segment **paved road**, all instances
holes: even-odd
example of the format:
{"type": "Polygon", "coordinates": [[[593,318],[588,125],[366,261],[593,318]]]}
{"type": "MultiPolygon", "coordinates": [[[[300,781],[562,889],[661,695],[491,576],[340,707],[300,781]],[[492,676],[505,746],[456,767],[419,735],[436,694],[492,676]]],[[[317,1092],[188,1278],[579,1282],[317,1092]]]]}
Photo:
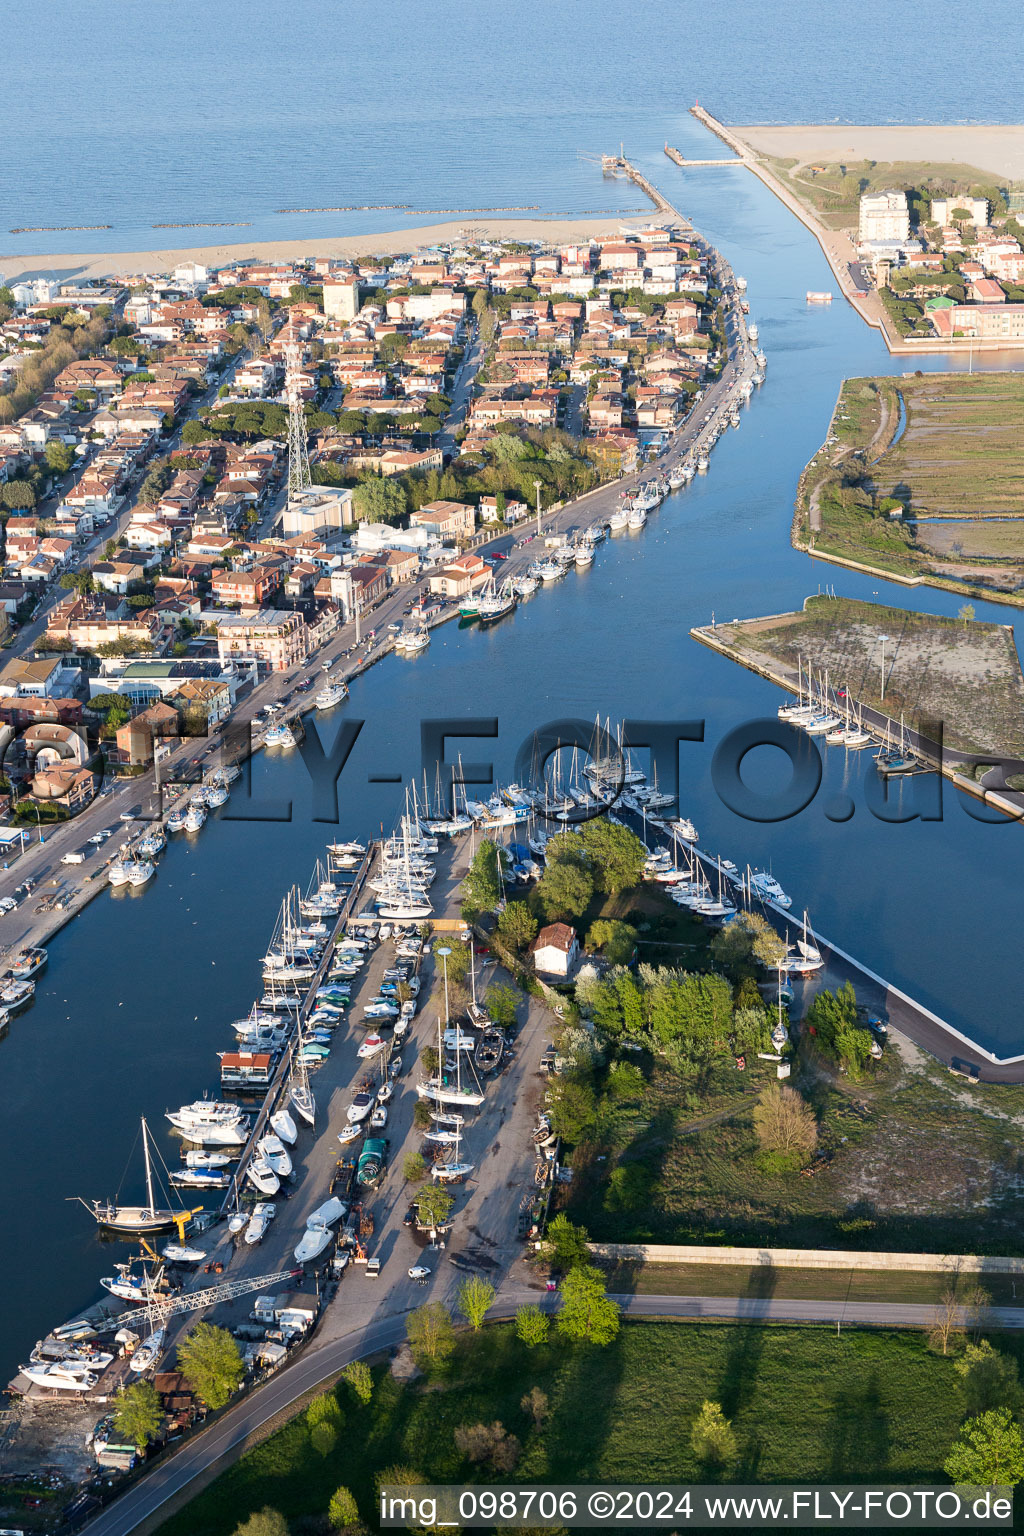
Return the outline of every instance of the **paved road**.
{"type": "MultiPolygon", "coordinates": [[[[247,1437],[299,1397],[334,1377],[347,1362],[399,1344],[405,1338],[405,1314],[376,1321],[359,1331],[314,1348],[234,1408],[217,1423],[156,1468],[86,1527],[92,1536],[126,1536],[222,1457],[241,1449],[247,1437]]],[[[755,1324],[790,1323],[922,1328],[934,1319],[935,1307],[920,1304],[852,1302],[736,1297],[617,1295],[616,1299],[630,1318],[656,1318],[685,1323],[707,1317],[755,1324]]],[[[532,1303],[553,1311],[558,1299],[539,1290],[516,1286],[502,1291],[490,1315],[495,1318],[512,1316],[519,1305],[532,1303]]],[[[988,1314],[994,1328],[1024,1329],[1024,1308],[993,1307],[988,1314]]]]}

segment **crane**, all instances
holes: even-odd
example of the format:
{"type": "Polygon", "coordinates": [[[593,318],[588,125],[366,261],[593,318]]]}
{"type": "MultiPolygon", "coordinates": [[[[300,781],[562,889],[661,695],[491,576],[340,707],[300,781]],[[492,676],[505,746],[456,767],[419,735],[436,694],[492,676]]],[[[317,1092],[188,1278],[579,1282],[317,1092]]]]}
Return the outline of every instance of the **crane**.
{"type": "Polygon", "coordinates": [[[115,1328],[137,1324],[141,1314],[145,1314],[150,1328],[159,1327],[173,1315],[200,1310],[301,1276],[304,1272],[299,1267],[284,1271],[222,1283],[216,1286],[168,1297],[152,1296],[141,1308],[137,1307],[113,1317],[107,1326],[115,1328]]]}

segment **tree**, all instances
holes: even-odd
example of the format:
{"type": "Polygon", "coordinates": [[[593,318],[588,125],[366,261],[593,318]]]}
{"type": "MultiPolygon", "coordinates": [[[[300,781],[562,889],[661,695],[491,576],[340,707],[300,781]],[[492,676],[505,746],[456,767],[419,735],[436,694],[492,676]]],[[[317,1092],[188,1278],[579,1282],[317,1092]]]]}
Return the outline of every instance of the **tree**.
{"type": "Polygon", "coordinates": [[[115,1400],[114,1420],[117,1433],[136,1447],[140,1453],[156,1438],[163,1422],[163,1414],[159,1397],[151,1383],[140,1380],[119,1391],[115,1400]]]}
{"type": "Polygon", "coordinates": [[[579,864],[562,859],[547,862],[545,870],[534,891],[534,902],[547,922],[578,919],[593,896],[593,880],[588,871],[579,864]]]}
{"type": "Polygon", "coordinates": [[[547,1343],[550,1331],[550,1319],[538,1306],[531,1304],[523,1304],[517,1310],[515,1316],[516,1334],[520,1341],[531,1348],[547,1343]]]}
{"type": "Polygon", "coordinates": [[[506,1473],[513,1470],[519,1459],[521,1449],[518,1439],[509,1433],[500,1422],[496,1421],[489,1425],[481,1423],[455,1427],[454,1438],[456,1447],[462,1455],[472,1462],[488,1464],[493,1471],[506,1473]]]}
{"type": "Polygon", "coordinates": [[[332,1496],[328,1508],[328,1521],[333,1529],[341,1530],[359,1523],[359,1511],[357,1503],[351,1491],[346,1486],[340,1486],[332,1496]]]}
{"type": "Polygon", "coordinates": [[[590,1264],[591,1258],[588,1235],[585,1227],[574,1223],[562,1212],[552,1219],[547,1228],[546,1235],[551,1267],[562,1274],[579,1265],[586,1266],[590,1264]]]}
{"type": "Polygon", "coordinates": [[[526,903],[522,901],[509,901],[499,917],[497,926],[499,935],[510,947],[518,952],[527,948],[536,935],[538,924],[526,903]]]}
{"type": "Polygon", "coordinates": [[[858,1024],[856,998],[852,984],[848,981],[834,993],[826,990],[818,994],[807,1013],[806,1020],[809,1032],[815,1035],[823,1049],[837,1059],[851,1077],[856,1077],[870,1058],[873,1039],[871,1032],[858,1024]]]}
{"type": "Polygon", "coordinates": [[[46,444],[44,452],[46,463],[53,472],[59,475],[64,475],[70,470],[74,462],[74,453],[71,447],[62,441],[54,438],[49,440],[46,444]]]}
{"type": "Polygon", "coordinates": [[[1010,1409],[1005,1407],[991,1410],[967,1420],[962,1428],[960,1440],[954,1444],[944,1464],[944,1469],[956,1486],[979,1487],[1005,1486],[1014,1488],[1024,1477],[1024,1441],[1010,1409]]]}
{"type": "Polygon", "coordinates": [[[576,1076],[562,1075],[550,1090],[550,1106],[553,1127],[560,1136],[572,1145],[576,1145],[583,1140],[596,1121],[597,1103],[593,1087],[590,1082],[576,1076]]]}
{"type": "Polygon", "coordinates": [[[520,1405],[522,1411],[532,1418],[536,1430],[540,1430],[549,1414],[549,1398],[539,1387],[535,1386],[521,1398],[520,1405]]]}
{"type": "Polygon", "coordinates": [[[1010,1357],[997,1352],[987,1339],[976,1343],[968,1343],[963,1356],[955,1362],[954,1368],[964,1379],[964,1386],[968,1415],[975,1415],[1000,1407],[1008,1407],[1015,1410],[1021,1406],[1021,1392],[1017,1362],[1010,1357]]]}
{"type": "Polygon", "coordinates": [[[972,604],[966,603],[959,607],[957,617],[963,622],[965,629],[975,618],[975,609],[972,604]]]}
{"type": "Polygon", "coordinates": [[[32,509],[36,503],[35,491],[27,481],[16,479],[7,482],[0,490],[0,504],[14,511],[32,509]]]}
{"type": "Polygon", "coordinates": [[[418,1364],[443,1365],[455,1350],[455,1336],[448,1310],[440,1301],[426,1304],[412,1311],[407,1320],[407,1333],[413,1356],[418,1364]]]}
{"type": "Polygon", "coordinates": [[[178,1366],[192,1390],[213,1410],[223,1407],[242,1381],[244,1374],[244,1365],[235,1340],[227,1330],[201,1321],[178,1346],[178,1366]]]}
{"type": "Polygon", "coordinates": [[[607,960],[612,964],[621,965],[628,964],[633,955],[638,935],[635,928],[624,922],[612,919],[598,919],[591,925],[586,937],[586,946],[588,950],[602,950],[607,960]]]}
{"type": "Polygon", "coordinates": [[[759,964],[770,970],[776,969],[786,953],[785,944],[764,917],[754,913],[740,913],[713,940],[711,950],[716,965],[736,983],[759,964]]]}
{"type": "Polygon", "coordinates": [[[333,1426],[336,1430],[341,1428],[344,1422],[344,1414],[333,1390],[327,1390],[314,1397],[308,1406],[306,1412],[307,1423],[311,1428],[320,1423],[327,1423],[333,1426]]]}
{"type": "Polygon", "coordinates": [[[95,589],[95,582],[90,570],[80,570],[73,572],[65,572],[60,579],[61,589],[77,591],[81,596],[91,592],[95,589]]]}
{"type": "Polygon", "coordinates": [[[570,1341],[600,1345],[610,1344],[618,1334],[620,1323],[620,1311],[618,1305],[606,1295],[604,1278],[600,1271],[591,1266],[577,1265],[571,1269],[562,1281],[561,1304],[556,1323],[558,1332],[570,1341]]]}
{"type": "Polygon", "coordinates": [[[486,992],[484,1002],[486,1010],[493,1023],[500,1028],[510,1028],[516,1024],[520,994],[512,985],[494,984],[486,992]]]}
{"type": "Polygon", "coordinates": [[[457,1301],[459,1310],[467,1320],[474,1331],[479,1331],[494,1301],[496,1293],[494,1286],[489,1282],[478,1276],[470,1276],[459,1288],[457,1301]]]}
{"type": "Polygon", "coordinates": [[[403,1163],[403,1178],[408,1182],[417,1183],[426,1177],[427,1167],[424,1157],[418,1152],[412,1151],[406,1154],[403,1163]]]}
{"type": "Polygon", "coordinates": [[[501,893],[501,882],[499,868],[499,850],[493,842],[485,839],[479,845],[462,884],[462,896],[463,910],[472,913],[491,911],[498,903],[501,893]]]}
{"type": "Polygon", "coordinates": [[[951,1346],[959,1342],[963,1335],[963,1310],[954,1284],[949,1284],[944,1289],[933,1315],[929,1336],[929,1344],[934,1349],[940,1350],[943,1355],[947,1354],[951,1346]]]}
{"type": "Polygon", "coordinates": [[[584,850],[593,873],[595,887],[606,894],[617,894],[640,884],[648,852],[642,841],[629,828],[615,824],[603,816],[585,823],[581,833],[584,850]]]}
{"type": "Polygon", "coordinates": [[[369,1366],[363,1361],[352,1361],[342,1369],[341,1376],[346,1382],[361,1405],[366,1406],[371,1401],[373,1393],[373,1378],[369,1366]]]}
{"type": "Polygon", "coordinates": [[[691,1447],[699,1461],[719,1467],[727,1466],[735,1461],[737,1454],[736,1436],[720,1404],[709,1400],[705,1400],[691,1430],[691,1447]]]}
{"type": "Polygon", "coordinates": [[[287,1522],[279,1512],[268,1506],[237,1525],[231,1536],[289,1536],[289,1527],[287,1522]]]}
{"type": "Polygon", "coordinates": [[[310,1442],[314,1450],[321,1456],[327,1458],[334,1450],[337,1443],[337,1430],[332,1422],[322,1421],[313,1425],[310,1431],[310,1442]]]}
{"type": "Polygon", "coordinates": [[[763,1090],[754,1108],[752,1118],[760,1146],[767,1152],[780,1153],[791,1159],[794,1166],[804,1166],[817,1144],[817,1124],[813,1111],[796,1090],[783,1084],[771,1083],[763,1090]]]}
{"type": "Polygon", "coordinates": [[[448,1219],[454,1204],[454,1196],[442,1185],[430,1183],[421,1189],[416,1198],[417,1207],[421,1224],[427,1227],[436,1227],[444,1224],[448,1219]]]}

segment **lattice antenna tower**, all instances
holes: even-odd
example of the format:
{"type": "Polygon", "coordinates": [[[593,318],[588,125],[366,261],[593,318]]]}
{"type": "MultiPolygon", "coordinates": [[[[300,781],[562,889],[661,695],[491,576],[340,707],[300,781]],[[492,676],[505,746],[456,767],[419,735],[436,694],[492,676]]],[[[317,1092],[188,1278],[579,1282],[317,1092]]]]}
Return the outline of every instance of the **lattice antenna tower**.
{"type": "Polygon", "coordinates": [[[286,391],[289,409],[289,456],[288,489],[290,497],[309,489],[312,485],[307,442],[307,428],[301,390],[301,350],[299,344],[291,341],[285,349],[286,367],[286,391]]]}

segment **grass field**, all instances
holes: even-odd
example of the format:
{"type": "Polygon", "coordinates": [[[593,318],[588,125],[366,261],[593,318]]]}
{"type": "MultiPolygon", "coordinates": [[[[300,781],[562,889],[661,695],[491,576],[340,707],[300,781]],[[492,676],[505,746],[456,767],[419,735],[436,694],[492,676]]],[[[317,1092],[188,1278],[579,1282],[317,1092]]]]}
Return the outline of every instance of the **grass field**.
{"type": "MultiPolygon", "coordinates": [[[[304,1415],[253,1450],[161,1529],[163,1536],[229,1536],[249,1514],[268,1505],[282,1512],[294,1531],[317,1531],[334,1488],[345,1484],[356,1494],[363,1519],[373,1527],[375,1473],[396,1463],[411,1469],[426,1482],[484,1481],[482,1472],[463,1460],[452,1443],[455,1426],[498,1420],[522,1441],[522,1457],[510,1481],[708,1482],[719,1480],[696,1460],[690,1445],[690,1429],[704,1399],[720,1402],[737,1432],[741,1460],[728,1479],[740,1482],[891,1482],[947,1484],[940,1467],[964,1415],[963,1392],[951,1359],[932,1354],[915,1333],[833,1331],[823,1327],[645,1323],[624,1324],[616,1343],[604,1350],[571,1351],[557,1344],[529,1352],[505,1325],[463,1338],[448,1372],[407,1385],[378,1370],[372,1402],[363,1409],[340,1387],[346,1421],[334,1451],[323,1457],[313,1449],[304,1415]],[[538,1432],[519,1406],[522,1395],[536,1385],[548,1396],[551,1417],[538,1432]]],[[[1016,1352],[1024,1340],[999,1343],[1016,1352]]]]}
{"type": "Polygon", "coordinates": [[[945,745],[953,751],[1024,756],[1024,683],[1012,633],[1004,626],[933,615],[848,599],[812,597],[800,613],[764,620],[743,621],[719,628],[715,637],[745,658],[788,671],[795,680],[799,664],[822,677],[827,671],[832,687],[846,687],[851,698],[896,720],[903,714],[909,727],[924,721],[943,720],[945,745]],[[884,694],[882,698],[882,635],[886,636],[884,694]]]}
{"type": "Polygon", "coordinates": [[[998,178],[973,166],[957,163],[924,163],[912,161],[883,161],[863,160],[843,162],[801,161],[793,158],[767,157],[767,164],[802,203],[830,229],[845,229],[857,226],[859,217],[859,199],[862,193],[893,188],[908,191],[912,209],[920,208],[922,192],[928,198],[955,189],[969,195],[972,188],[984,196],[982,189],[991,188],[998,178]]]}
{"type": "MultiPolygon", "coordinates": [[[[645,1295],[730,1296],[769,1295],[778,1299],[805,1299],[853,1302],[900,1302],[936,1305],[949,1284],[949,1276],[941,1271],[925,1272],[910,1271],[761,1267],[754,1270],[742,1265],[623,1263],[608,1269],[608,1287],[612,1292],[645,1295]]],[[[1024,1305],[1024,1277],[987,1275],[978,1280],[994,1305],[1024,1305]]],[[[966,1276],[960,1285],[971,1286],[978,1277],[966,1276]]]]}
{"type": "Polygon", "coordinates": [[[829,440],[805,469],[798,494],[794,531],[798,543],[890,571],[1018,602],[1024,589],[1024,474],[1018,445],[1024,416],[1024,375],[1007,373],[845,380],[829,440]],[[898,501],[905,515],[892,519],[888,501],[898,501]],[[946,523],[917,523],[918,518],[960,519],[946,523]]]}
{"type": "Polygon", "coordinates": [[[771,1066],[752,1061],[744,1074],[721,1065],[699,1083],[649,1062],[633,1096],[602,1099],[596,1129],[572,1154],[574,1177],[566,1196],[568,1213],[598,1241],[727,1244],[930,1252],[1024,1253],[1024,1213],[1019,1196],[1024,1178],[1024,1121],[1020,1093],[996,1104],[923,1058],[908,1065],[892,1045],[859,1084],[835,1075],[807,1037],[800,1038],[792,1081],[816,1111],[821,1159],[813,1174],[763,1172],[750,1111],[771,1066]],[[636,1164],[644,1171],[626,1184],[611,1179],[616,1168],[636,1164]]]}

